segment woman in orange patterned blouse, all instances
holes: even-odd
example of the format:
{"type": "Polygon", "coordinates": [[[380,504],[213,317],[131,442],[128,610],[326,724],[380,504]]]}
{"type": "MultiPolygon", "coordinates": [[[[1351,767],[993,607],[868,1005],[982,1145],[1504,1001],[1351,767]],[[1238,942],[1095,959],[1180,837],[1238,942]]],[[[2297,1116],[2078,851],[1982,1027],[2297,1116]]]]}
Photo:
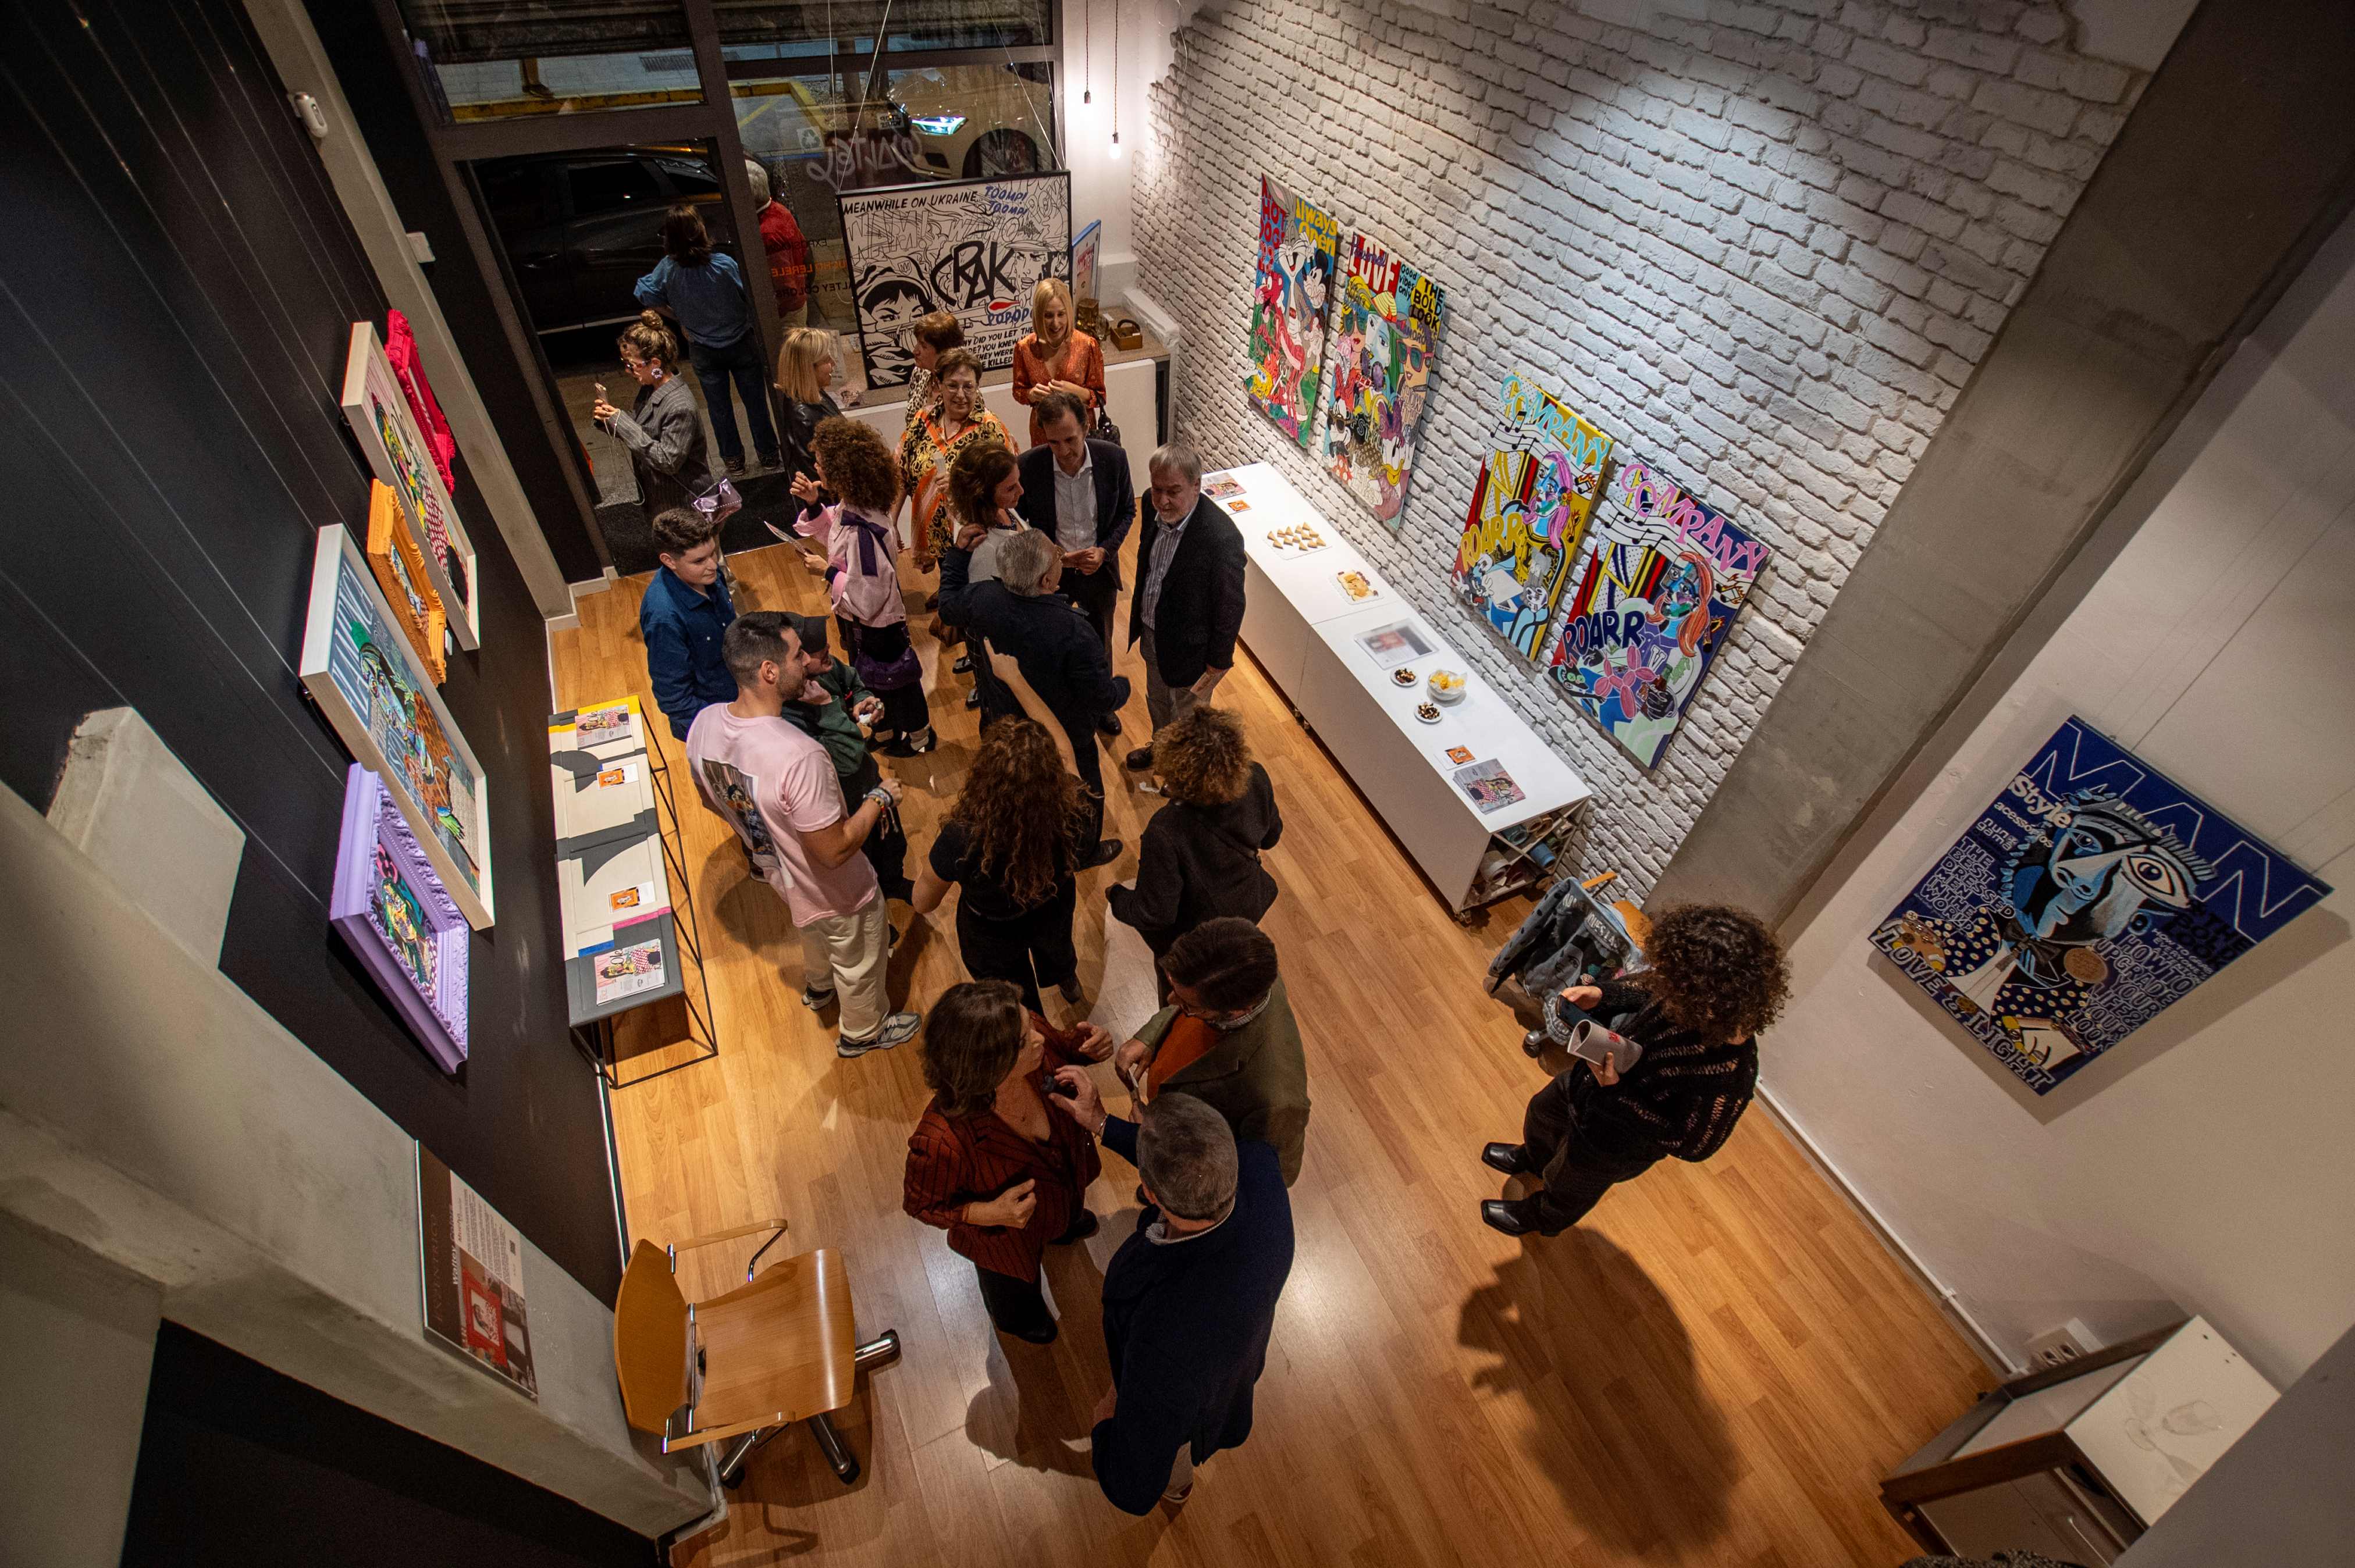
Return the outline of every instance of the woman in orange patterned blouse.
{"type": "Polygon", "coordinates": [[[1046,1103],[1056,1068],[1103,1060],[1113,1048],[1111,1035],[1093,1024],[1059,1031],[1023,1007],[1018,988],[1001,980],[953,985],[935,1003],[926,1022],[922,1069],[935,1096],[910,1139],[902,1205],[912,1217],[947,1231],[951,1248],[975,1264],[984,1302],[996,1328],[1032,1343],[1050,1343],[1058,1330],[1039,1286],[1044,1248],[1093,1234],[1100,1223],[1085,1205],[1085,1191],[1102,1169],[1094,1140],[1071,1117],[1051,1114],[1046,1103]]]}
{"type": "Polygon", "coordinates": [[[900,451],[903,482],[911,501],[911,550],[919,571],[933,570],[941,541],[954,530],[943,512],[948,501],[950,470],[956,456],[971,445],[990,440],[1010,447],[1007,430],[996,416],[980,405],[981,362],[968,350],[956,347],[939,355],[931,384],[938,395],[937,404],[920,414],[904,433],[900,451]]]}
{"type": "Polygon", "coordinates": [[[1015,348],[1012,393],[1016,402],[1031,407],[1029,441],[1034,447],[1044,440],[1037,401],[1050,391],[1063,391],[1082,399],[1089,411],[1082,427],[1092,422],[1092,414],[1103,407],[1106,396],[1104,362],[1098,339],[1073,329],[1073,311],[1070,288],[1059,279],[1044,278],[1035,286],[1033,297],[1034,331],[1020,339],[1015,348]]]}

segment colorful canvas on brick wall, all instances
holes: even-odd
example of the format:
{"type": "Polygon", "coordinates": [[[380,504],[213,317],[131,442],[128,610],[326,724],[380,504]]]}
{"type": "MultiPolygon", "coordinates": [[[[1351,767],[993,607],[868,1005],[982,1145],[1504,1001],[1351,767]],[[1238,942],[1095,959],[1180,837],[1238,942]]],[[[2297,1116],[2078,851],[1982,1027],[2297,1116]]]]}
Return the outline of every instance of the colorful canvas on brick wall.
{"type": "Polygon", "coordinates": [[[1337,228],[1332,217],[1263,175],[1251,342],[1252,373],[1247,390],[1253,402],[1299,447],[1309,445],[1322,376],[1327,313],[1337,259],[1337,228]]]}
{"type": "Polygon", "coordinates": [[[2042,1096],[2329,894],[2331,889],[2192,793],[2071,716],[2006,784],[2000,793],[1872,934],[1870,941],[2010,1073],[2042,1096]]]}
{"type": "Polygon", "coordinates": [[[1327,464],[1346,488],[1375,515],[1395,529],[1401,523],[1444,313],[1444,290],[1367,234],[1353,235],[1327,346],[1328,397],[1324,450],[1327,464]]]}
{"type": "Polygon", "coordinates": [[[1595,541],[1553,650],[1547,672],[1593,721],[1644,768],[1651,768],[1679,723],[1768,555],[1768,547],[1638,458],[1623,459],[1608,488],[1610,509],[1595,525],[1595,541]]]}
{"type": "Polygon", "coordinates": [[[1579,417],[1566,404],[1517,374],[1508,374],[1502,384],[1497,418],[1476,487],[1452,575],[1455,592],[1528,661],[1537,662],[1541,640],[1560,604],[1604,478],[1613,440],[1579,417]]]}

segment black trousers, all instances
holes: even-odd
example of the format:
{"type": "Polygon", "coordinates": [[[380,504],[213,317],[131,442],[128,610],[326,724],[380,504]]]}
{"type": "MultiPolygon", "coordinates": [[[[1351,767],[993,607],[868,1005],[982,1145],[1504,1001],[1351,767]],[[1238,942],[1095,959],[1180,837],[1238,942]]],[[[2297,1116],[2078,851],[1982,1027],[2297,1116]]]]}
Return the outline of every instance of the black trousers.
{"type": "Polygon", "coordinates": [[[956,925],[960,953],[969,974],[975,980],[1000,979],[1020,987],[1026,1007],[1041,1012],[1040,988],[1060,986],[1077,976],[1077,960],[1072,933],[1076,899],[1076,885],[1067,882],[1057,895],[1015,920],[998,921],[974,916],[962,897],[959,902],[956,925]]]}
{"type": "Polygon", "coordinates": [[[1108,553],[1107,561],[1092,575],[1066,567],[1057,588],[1080,609],[1095,630],[1107,652],[1111,654],[1114,612],[1120,591],[1120,583],[1108,553]]]}
{"type": "Polygon", "coordinates": [[[1034,1334],[1053,1325],[1055,1320],[1047,1304],[1038,1277],[1023,1281],[975,1264],[980,1292],[993,1325],[1001,1331],[1017,1334],[1034,1334]]]}
{"type": "MultiPolygon", "coordinates": [[[[896,810],[886,812],[862,843],[862,852],[876,874],[884,896],[906,902],[911,899],[913,888],[904,868],[909,844],[896,810]]],[[[853,775],[840,779],[846,808],[855,812],[865,795],[881,780],[880,769],[870,754],[853,775]]]]}
{"type": "Polygon", "coordinates": [[[1572,1075],[1567,1071],[1548,1083],[1529,1102],[1524,1117],[1523,1160],[1545,1182],[1543,1190],[1514,1205],[1518,1215],[1533,1221],[1540,1233],[1550,1236],[1571,1227],[1597,1203],[1612,1185],[1641,1174],[1657,1159],[1602,1147],[1582,1131],[1569,1086],[1572,1075]]]}

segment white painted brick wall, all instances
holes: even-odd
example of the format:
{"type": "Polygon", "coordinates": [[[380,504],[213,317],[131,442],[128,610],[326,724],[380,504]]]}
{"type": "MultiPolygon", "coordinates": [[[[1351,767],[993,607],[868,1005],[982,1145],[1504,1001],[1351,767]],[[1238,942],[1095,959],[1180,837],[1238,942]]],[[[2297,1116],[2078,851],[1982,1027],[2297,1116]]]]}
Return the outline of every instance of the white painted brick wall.
{"type": "Polygon", "coordinates": [[[2064,7],[2010,0],[1599,0],[1365,6],[1342,0],[1228,0],[1179,28],[1173,69],[1151,92],[1152,135],[1139,150],[1134,196],[1139,286],[1178,314],[1188,334],[1172,422],[1212,466],[1273,460],[1471,659],[1589,781],[1600,797],[1575,863],[1650,887],[1755,725],[2029,279],[2145,84],[2141,74],[2072,52],[2064,7]],[[1773,546],[1775,555],[1657,768],[1642,772],[1450,596],[1447,580],[1501,376],[1523,367],[1633,450],[1657,460],[1773,546]],[[1360,226],[1381,236],[1447,289],[1447,314],[1402,531],[1392,535],[1257,413],[1244,397],[1261,173],[1333,210],[1345,236],[1360,226]]]}

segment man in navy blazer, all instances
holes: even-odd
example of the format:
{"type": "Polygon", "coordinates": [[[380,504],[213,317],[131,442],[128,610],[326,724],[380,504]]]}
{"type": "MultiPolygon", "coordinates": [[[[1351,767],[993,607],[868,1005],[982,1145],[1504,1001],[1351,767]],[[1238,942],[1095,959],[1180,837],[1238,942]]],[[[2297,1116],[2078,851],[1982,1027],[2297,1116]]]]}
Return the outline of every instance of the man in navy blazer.
{"type": "MultiPolygon", "coordinates": [[[[1050,393],[1035,404],[1043,442],[1022,454],[1018,463],[1023,493],[1016,511],[1032,525],[1056,539],[1063,553],[1064,568],[1058,590],[1084,613],[1110,653],[1115,606],[1121,585],[1118,556],[1137,514],[1137,502],[1125,453],[1117,444],[1085,437],[1083,406],[1068,393],[1050,393]]],[[[1106,734],[1119,734],[1117,715],[1111,715],[1102,726],[1106,734]]]]}
{"type": "Polygon", "coordinates": [[[1105,1271],[1102,1316],[1114,1383],[1096,1407],[1092,1443],[1093,1469],[1108,1499],[1127,1512],[1143,1515],[1159,1502],[1181,1506],[1192,1489],[1194,1466],[1246,1441],[1252,1425],[1254,1386],[1263,1369],[1276,1307],[1295,1256],[1292,1214],[1276,1150],[1263,1141],[1237,1142],[1223,1115],[1194,1095],[1167,1094],[1154,1098],[1135,1122],[1108,1116],[1087,1070],[1065,1066],[1055,1075],[1064,1091],[1049,1098],[1137,1167],[1146,1202],[1135,1233],[1124,1243],[1105,1271]]]}
{"type": "MultiPolygon", "coordinates": [[[[1101,839],[1103,792],[1096,736],[1100,719],[1125,703],[1131,692],[1128,678],[1114,674],[1109,656],[1085,619],[1057,589],[1062,553],[1050,534],[1027,527],[998,536],[996,580],[970,583],[970,550],[954,543],[943,549],[940,565],[941,611],[1017,664],[1023,677],[1070,739],[1075,767],[1089,796],[1097,847],[1082,859],[1082,869],[1107,863],[1121,853],[1121,841],[1101,839]]],[[[985,707],[990,716],[1016,710],[1013,699],[993,680],[985,689],[985,707]]],[[[986,662],[975,658],[977,680],[986,662]]]]}

